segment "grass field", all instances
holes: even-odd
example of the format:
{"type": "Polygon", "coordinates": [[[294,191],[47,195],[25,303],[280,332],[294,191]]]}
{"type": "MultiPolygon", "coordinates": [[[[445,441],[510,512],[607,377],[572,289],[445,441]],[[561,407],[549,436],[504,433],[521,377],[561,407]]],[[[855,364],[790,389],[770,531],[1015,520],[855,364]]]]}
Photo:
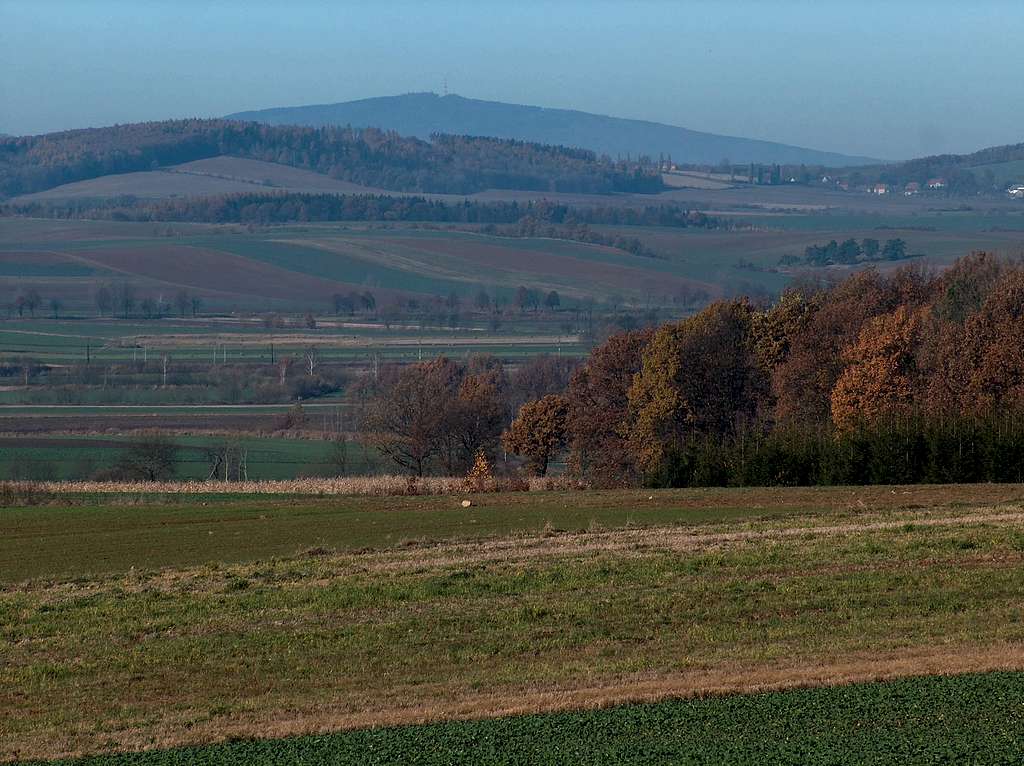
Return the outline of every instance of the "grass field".
{"type": "MultiPolygon", "coordinates": [[[[139,437],[52,434],[40,435],[20,434],[0,437],[0,478],[45,480],[86,479],[98,470],[112,468],[125,452],[138,442],[139,437]]],[[[287,479],[311,475],[329,475],[336,469],[331,460],[332,442],[325,440],[290,438],[242,436],[235,441],[246,452],[248,477],[252,479],[287,479]]],[[[209,475],[210,466],[206,451],[224,443],[226,437],[215,435],[175,435],[168,438],[179,448],[175,458],[174,479],[204,479],[209,475]]],[[[346,462],[354,473],[368,473],[378,470],[381,464],[378,455],[353,444],[346,444],[346,462]]],[[[308,415],[315,421],[315,410],[308,415]]]]}
{"type": "Polygon", "coordinates": [[[176,766],[193,763],[228,766],[294,763],[447,765],[452,763],[493,764],[617,764],[643,766],[745,764],[791,764],[795,766],[968,763],[976,764],[1019,763],[1024,757],[1024,673],[993,673],[942,677],[927,677],[814,689],[793,690],[615,707],[603,710],[510,717],[493,720],[438,723],[420,726],[368,729],[329,735],[270,740],[251,740],[213,746],[63,761],[78,766],[176,766]]]}
{"type": "MultiPolygon", "coordinates": [[[[518,493],[476,496],[470,509],[455,497],[282,499],[97,499],[91,505],[0,509],[0,633],[9,649],[0,670],[0,758],[42,757],[599,707],[716,693],[813,686],[917,675],[1024,669],[1024,487],[976,486],[657,492],[518,493]]],[[[336,747],[341,757],[379,741],[383,760],[409,758],[410,748],[479,742],[496,758],[532,731],[537,762],[556,762],[583,733],[581,762],[613,762],[635,742],[650,760],[670,758],[674,748],[700,756],[727,752],[731,737],[695,751],[709,731],[737,726],[742,747],[772,746],[791,762],[836,762],[829,759],[849,731],[877,760],[920,743],[925,753],[968,754],[980,742],[997,754],[1020,746],[1012,722],[1019,721],[1018,675],[794,693],[445,726],[433,729],[376,730],[290,744],[236,745],[206,753],[209,763],[237,763],[237,748],[247,747],[255,762],[292,762],[301,748],[336,747]],[[664,716],[681,722],[668,739],[652,738],[664,716]],[[758,720],[793,740],[755,739],[758,720]],[[822,721],[821,738],[794,721],[822,721]],[[984,716],[959,712],[986,699],[984,716]],[[872,735],[874,714],[888,729],[872,735]]]]}

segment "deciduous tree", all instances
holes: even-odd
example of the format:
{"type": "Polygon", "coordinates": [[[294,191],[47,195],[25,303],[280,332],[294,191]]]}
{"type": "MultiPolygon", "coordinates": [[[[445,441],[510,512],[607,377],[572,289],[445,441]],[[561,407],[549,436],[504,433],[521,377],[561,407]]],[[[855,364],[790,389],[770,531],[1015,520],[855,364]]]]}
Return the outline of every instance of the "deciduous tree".
{"type": "Polygon", "coordinates": [[[594,349],[585,365],[573,374],[566,395],[569,408],[568,427],[570,450],[570,466],[574,473],[591,481],[598,486],[613,486],[634,483],[638,478],[636,462],[627,442],[628,432],[626,419],[628,410],[628,394],[634,378],[641,368],[642,353],[653,334],[653,329],[614,334],[600,346],[594,349]]]}
{"type": "Polygon", "coordinates": [[[568,413],[568,404],[563,396],[553,394],[534,401],[528,402],[520,408],[517,416],[501,439],[509,452],[524,458],[531,473],[538,476],[546,475],[550,460],[565,444],[568,413]]]}
{"type": "Polygon", "coordinates": [[[838,429],[847,430],[859,424],[875,425],[883,418],[911,414],[923,388],[918,356],[924,309],[913,311],[902,305],[895,312],[870,319],[863,328],[856,342],[843,353],[847,365],[838,380],[830,398],[832,419],[838,429]]]}
{"type": "Polygon", "coordinates": [[[664,469],[666,459],[689,439],[699,435],[727,435],[756,419],[767,390],[766,374],[757,359],[752,328],[752,307],[744,301],[714,303],[692,318],[660,328],[643,351],[641,370],[629,391],[629,427],[630,443],[641,470],[647,475],[655,475],[664,469]]]}

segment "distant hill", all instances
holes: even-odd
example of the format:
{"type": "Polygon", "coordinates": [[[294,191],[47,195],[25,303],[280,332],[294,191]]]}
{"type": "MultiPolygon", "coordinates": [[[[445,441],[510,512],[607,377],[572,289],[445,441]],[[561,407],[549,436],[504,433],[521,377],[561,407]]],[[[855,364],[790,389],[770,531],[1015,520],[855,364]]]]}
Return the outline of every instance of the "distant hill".
{"type": "Polygon", "coordinates": [[[171,166],[224,156],[269,162],[324,174],[337,181],[394,191],[466,194],[491,189],[607,194],[613,192],[658,192],[664,188],[657,168],[602,161],[593,151],[486,137],[438,135],[427,141],[373,128],[270,126],[231,120],[173,120],[114,126],[0,140],[0,196],[12,197],[106,176],[154,171],[171,166]]]}
{"type": "Polygon", "coordinates": [[[943,184],[941,192],[953,196],[971,196],[978,194],[1002,193],[1007,184],[1024,182],[1024,143],[1019,143],[985,148],[971,153],[935,155],[917,158],[894,164],[859,168],[860,178],[867,182],[881,181],[900,188],[913,181],[925,190],[931,180],[940,180],[943,184]]]}
{"type": "Polygon", "coordinates": [[[711,134],[659,123],[605,116],[578,111],[518,105],[430,93],[414,93],[331,104],[275,108],[234,113],[228,118],[281,125],[376,127],[422,138],[438,133],[494,137],[585,148],[614,157],[643,154],[656,158],[665,153],[678,163],[710,164],[727,158],[736,163],[769,163],[821,165],[835,167],[877,164],[880,160],[809,149],[773,142],[711,134]]]}

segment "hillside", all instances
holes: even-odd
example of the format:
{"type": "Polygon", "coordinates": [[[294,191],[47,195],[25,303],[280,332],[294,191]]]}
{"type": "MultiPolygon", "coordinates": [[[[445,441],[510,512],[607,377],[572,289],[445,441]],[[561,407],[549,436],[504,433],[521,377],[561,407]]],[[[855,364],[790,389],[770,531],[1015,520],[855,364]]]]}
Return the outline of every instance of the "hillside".
{"type": "Polygon", "coordinates": [[[279,192],[351,194],[376,194],[382,190],[356,184],[311,171],[271,162],[227,156],[220,156],[152,170],[109,175],[65,184],[42,191],[16,197],[14,202],[23,203],[56,200],[88,200],[129,197],[141,199],[161,199],[175,197],[202,197],[244,192],[279,192]]]}
{"type": "Polygon", "coordinates": [[[1024,182],[1024,143],[1019,143],[985,148],[968,154],[950,154],[927,156],[889,165],[860,169],[865,180],[879,180],[899,187],[915,181],[924,188],[931,179],[943,179],[945,193],[960,196],[968,196],[980,193],[1002,193],[1008,184],[1024,182]]]}
{"type": "Polygon", "coordinates": [[[426,139],[435,133],[487,136],[585,148],[614,157],[643,154],[655,157],[668,153],[676,163],[717,163],[725,157],[738,164],[747,162],[836,166],[867,165],[878,160],[810,149],[772,142],[712,134],[659,123],[593,114],[574,110],[552,109],[465,98],[457,95],[439,96],[433,93],[415,93],[330,104],[276,108],[235,113],[228,118],[280,125],[376,127],[426,139]]]}
{"type": "Polygon", "coordinates": [[[226,120],[175,120],[106,127],[0,140],[0,196],[15,196],[42,191],[65,184],[112,175],[150,171],[191,162],[227,156],[271,162],[323,174],[337,181],[396,191],[466,194],[491,189],[595,193],[660,191],[663,187],[656,170],[601,160],[591,151],[490,138],[438,135],[428,141],[374,129],[269,126],[226,120]]]}

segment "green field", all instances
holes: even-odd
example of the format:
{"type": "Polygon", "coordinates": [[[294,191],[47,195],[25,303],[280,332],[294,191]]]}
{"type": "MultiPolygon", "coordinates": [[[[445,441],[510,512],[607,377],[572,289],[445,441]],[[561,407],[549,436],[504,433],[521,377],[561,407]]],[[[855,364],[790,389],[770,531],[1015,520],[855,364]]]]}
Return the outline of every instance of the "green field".
{"type": "MultiPolygon", "coordinates": [[[[831,685],[893,677],[1023,669],[1024,533],[1020,486],[985,486],[500,494],[476,496],[468,509],[456,497],[308,498],[111,496],[0,510],[0,633],[7,649],[0,670],[0,759],[60,757],[440,721],[486,718],[774,688],[831,685]]],[[[244,751],[257,762],[295,762],[293,747],[339,747],[340,757],[379,742],[382,762],[434,751],[445,740],[457,748],[478,742],[486,763],[538,726],[549,734],[532,737],[539,762],[556,762],[593,720],[579,757],[612,762],[634,745],[653,762],[667,762],[721,728],[736,733],[697,753],[716,754],[736,739],[738,757],[757,758],[747,747],[770,746],[796,763],[803,754],[827,762],[848,732],[876,759],[920,746],[955,757],[969,747],[1012,754],[1019,745],[1019,677],[995,675],[761,697],[727,697],[701,702],[413,729],[387,729],[205,751],[205,763],[244,751]],[[757,731],[792,732],[790,739],[756,738],[757,731]],[[961,714],[984,698],[984,715],[961,714]],[[673,734],[655,738],[664,715],[673,734]],[[927,736],[945,721],[947,740],[927,736]]],[[[166,756],[184,764],[195,753],[166,756]]]]}
{"type": "MultiPolygon", "coordinates": [[[[0,478],[45,480],[86,479],[98,470],[111,468],[141,438],[129,436],[82,436],[70,435],[0,437],[0,478]]],[[[247,436],[231,440],[246,454],[247,474],[250,479],[288,479],[305,476],[335,475],[337,468],[331,457],[333,446],[329,440],[247,436]]],[[[172,436],[171,441],[179,447],[175,459],[173,479],[205,479],[211,473],[207,450],[224,445],[226,436],[172,436]]],[[[353,443],[346,443],[346,463],[350,472],[363,474],[377,472],[383,466],[376,454],[353,443]]],[[[314,409],[307,414],[316,428],[314,409]]]]}
{"type": "MultiPolygon", "coordinates": [[[[461,357],[475,353],[489,353],[512,360],[539,353],[581,355],[588,347],[573,333],[566,333],[548,317],[539,322],[516,316],[508,328],[495,333],[479,328],[398,327],[388,330],[382,323],[373,323],[368,327],[322,326],[315,331],[295,328],[267,330],[258,324],[211,319],[105,320],[75,318],[57,319],[41,317],[0,320],[0,361],[16,362],[25,357],[47,364],[83,364],[88,359],[94,364],[148,362],[152,371],[157,373],[163,354],[168,354],[172,363],[214,363],[214,351],[218,363],[241,364],[271,364],[272,350],[277,359],[287,356],[299,359],[307,348],[315,344],[324,363],[368,364],[371,359],[406,361],[433,357],[440,353],[461,357]]],[[[0,392],[7,400],[15,398],[11,392],[0,392]]]]}
{"type": "MultiPolygon", "coordinates": [[[[212,561],[239,563],[280,556],[292,556],[314,547],[343,551],[388,548],[408,544],[540,533],[546,528],[579,531],[591,528],[705,523],[796,515],[810,511],[823,513],[836,496],[835,490],[806,489],[785,492],[707,489],[649,493],[635,491],[570,493],[559,492],[477,495],[471,508],[465,510],[453,497],[406,497],[268,498],[176,495],[134,497],[129,505],[117,496],[79,499],[76,504],[0,509],[0,583],[36,578],[122,572],[130,567],[145,568],[194,565],[212,561]]],[[[871,508],[913,506],[920,497],[933,502],[934,489],[905,488],[897,498],[866,488],[849,490],[850,502],[868,502],[871,508]]],[[[1003,487],[974,491],[1001,500],[1024,496],[1021,488],[1003,487]]]]}
{"type": "Polygon", "coordinates": [[[954,510],[968,503],[1024,503],[1024,487],[1009,485],[962,486],[955,489],[922,485],[893,489],[886,487],[761,489],[748,488],[641,491],[608,491],[484,494],[473,496],[473,506],[467,509],[450,496],[340,497],[336,498],[166,495],[84,496],[26,508],[0,508],[0,584],[30,579],[124,572],[131,567],[139,569],[195,565],[213,561],[239,563],[297,555],[313,547],[339,551],[375,550],[448,541],[572,531],[723,523],[806,516],[838,521],[860,512],[895,512],[924,507],[954,510]]]}
{"type": "Polygon", "coordinates": [[[242,741],[223,745],[62,761],[77,766],[174,766],[197,763],[228,766],[298,763],[445,765],[455,763],[492,764],[617,764],[643,766],[686,764],[791,764],[795,766],[970,763],[975,764],[1006,764],[1024,762],[1024,673],[990,673],[909,679],[826,688],[708,698],[619,707],[602,710],[364,730],[321,736],[242,741]]]}

